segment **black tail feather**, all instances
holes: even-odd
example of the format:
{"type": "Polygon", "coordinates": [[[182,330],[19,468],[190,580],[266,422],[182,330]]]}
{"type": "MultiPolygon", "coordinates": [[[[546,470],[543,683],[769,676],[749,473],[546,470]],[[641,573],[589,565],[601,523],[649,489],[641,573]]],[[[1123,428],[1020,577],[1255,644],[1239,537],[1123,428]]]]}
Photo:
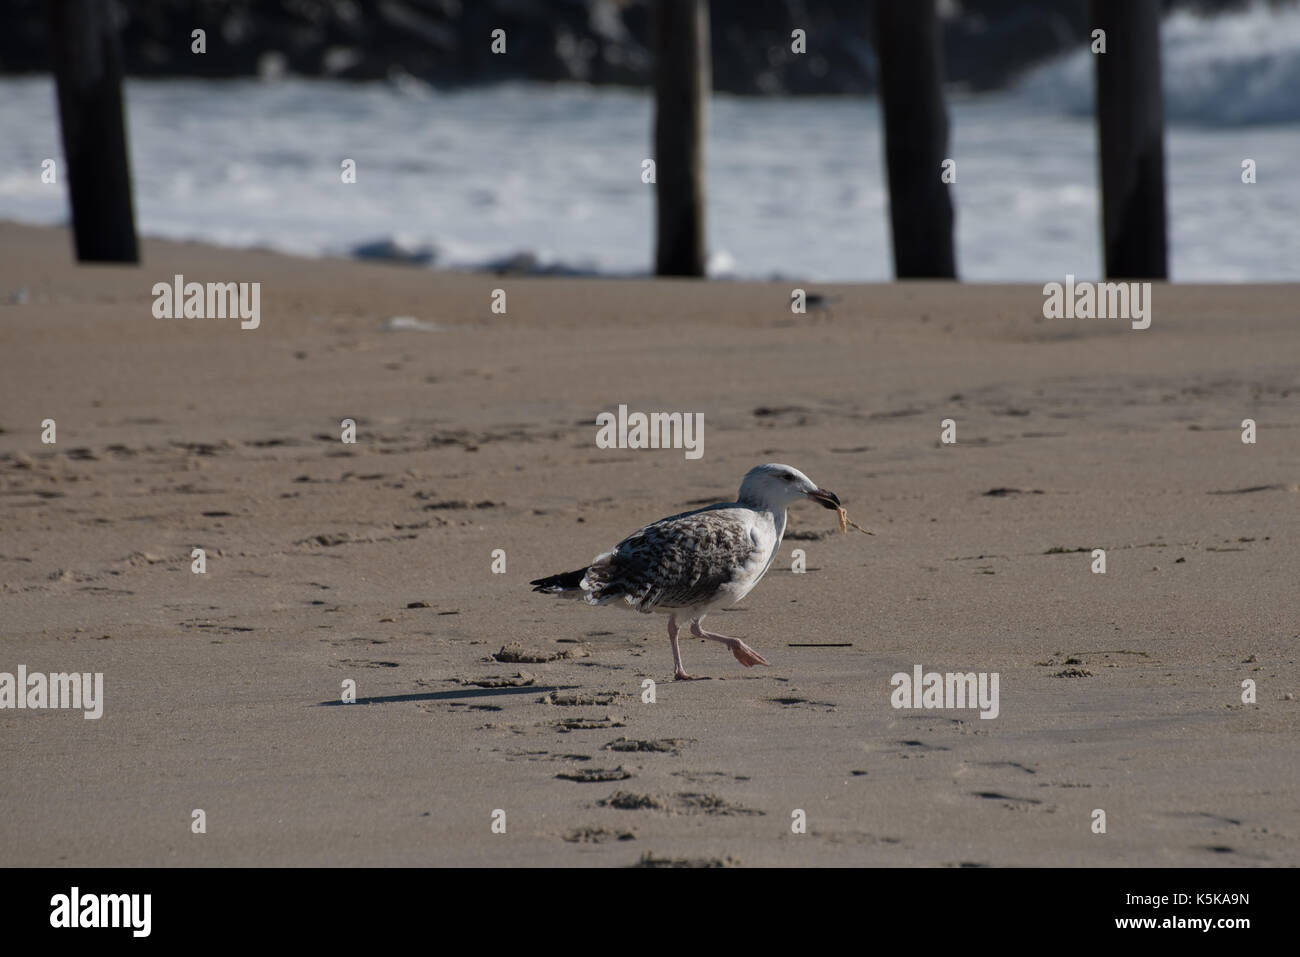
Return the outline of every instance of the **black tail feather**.
{"type": "Polygon", "coordinates": [[[534,586],[533,590],[540,592],[559,592],[577,589],[587,573],[587,568],[554,575],[531,581],[530,584],[534,586]]]}

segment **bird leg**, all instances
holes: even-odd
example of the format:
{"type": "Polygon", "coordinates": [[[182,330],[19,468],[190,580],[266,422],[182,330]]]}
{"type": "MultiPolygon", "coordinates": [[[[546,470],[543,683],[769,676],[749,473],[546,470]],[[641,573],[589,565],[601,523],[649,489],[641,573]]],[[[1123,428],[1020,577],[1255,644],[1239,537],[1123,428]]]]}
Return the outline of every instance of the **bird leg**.
{"type": "Polygon", "coordinates": [[[675,671],[674,680],[697,680],[696,676],[689,675],[684,669],[680,652],[678,638],[679,630],[676,621],[675,614],[670,614],[668,622],[668,633],[672,649],[675,671]]]}
{"type": "Polygon", "coordinates": [[[757,664],[770,665],[758,652],[751,648],[740,639],[721,635],[703,630],[699,619],[693,619],[690,628],[691,633],[698,638],[718,641],[724,643],[740,663],[746,667],[751,667],[757,664]]]}

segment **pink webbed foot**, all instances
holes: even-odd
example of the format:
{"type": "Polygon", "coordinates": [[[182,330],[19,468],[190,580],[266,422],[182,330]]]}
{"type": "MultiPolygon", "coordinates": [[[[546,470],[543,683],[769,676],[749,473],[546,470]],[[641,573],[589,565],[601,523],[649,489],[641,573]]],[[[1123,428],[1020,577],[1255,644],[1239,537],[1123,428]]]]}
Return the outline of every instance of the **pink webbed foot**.
{"type": "Polygon", "coordinates": [[[770,666],[769,662],[756,651],[737,638],[733,638],[726,644],[736,659],[744,666],[748,668],[757,664],[766,666],[770,666]]]}
{"type": "Polygon", "coordinates": [[[724,643],[742,665],[748,668],[758,664],[770,666],[769,662],[755,650],[750,647],[741,639],[718,634],[704,630],[697,619],[691,622],[691,633],[699,638],[724,643]]]}

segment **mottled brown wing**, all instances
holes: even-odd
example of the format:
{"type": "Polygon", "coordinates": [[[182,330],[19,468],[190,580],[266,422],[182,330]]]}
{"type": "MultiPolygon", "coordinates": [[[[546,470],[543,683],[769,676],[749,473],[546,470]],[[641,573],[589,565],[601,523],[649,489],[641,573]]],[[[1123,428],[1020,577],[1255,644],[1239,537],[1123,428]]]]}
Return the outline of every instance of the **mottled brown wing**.
{"type": "Polygon", "coordinates": [[[598,558],[588,570],[586,579],[591,601],[603,603],[622,597],[643,613],[658,608],[684,608],[708,603],[751,559],[756,548],[747,523],[733,512],[705,510],[664,519],[638,531],[598,558]]]}

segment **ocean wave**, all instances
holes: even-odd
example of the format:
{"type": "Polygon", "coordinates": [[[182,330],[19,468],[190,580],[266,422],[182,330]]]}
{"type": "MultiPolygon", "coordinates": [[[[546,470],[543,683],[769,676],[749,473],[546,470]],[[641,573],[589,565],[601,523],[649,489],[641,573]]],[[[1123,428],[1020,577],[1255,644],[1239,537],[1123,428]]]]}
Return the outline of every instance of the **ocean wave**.
{"type": "MultiPolygon", "coordinates": [[[[1274,8],[1256,4],[1237,12],[1204,18],[1182,10],[1166,17],[1161,26],[1161,51],[1166,120],[1172,123],[1208,126],[1233,126],[1257,124],[1288,124],[1300,121],[1300,6],[1274,8]]],[[[1016,91],[1038,107],[1063,110],[1072,115],[1091,115],[1094,110],[1094,55],[1086,48],[1025,74],[1016,91]]]]}

